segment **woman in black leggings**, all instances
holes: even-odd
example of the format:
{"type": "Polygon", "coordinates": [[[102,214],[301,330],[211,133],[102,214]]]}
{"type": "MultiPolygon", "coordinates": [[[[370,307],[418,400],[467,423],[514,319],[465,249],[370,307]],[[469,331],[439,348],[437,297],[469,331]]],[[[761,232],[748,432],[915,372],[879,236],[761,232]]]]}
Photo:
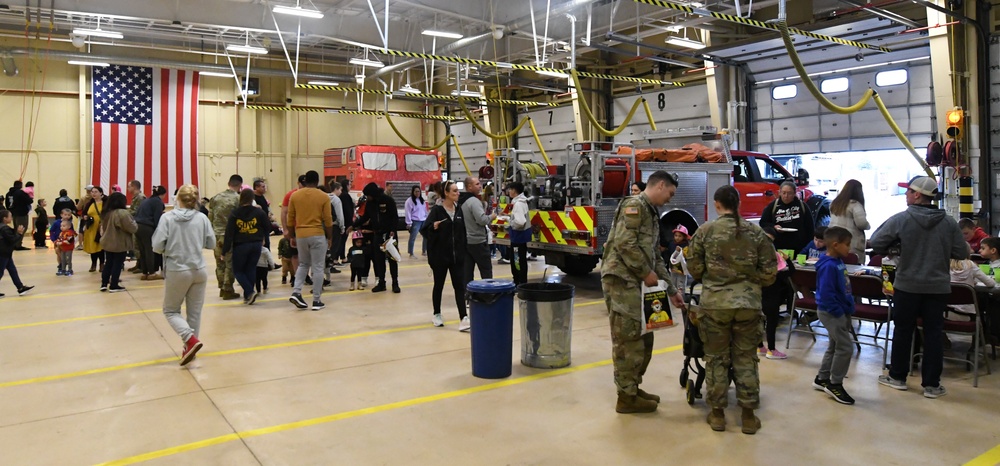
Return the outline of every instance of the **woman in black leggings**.
{"type": "Polygon", "coordinates": [[[455,182],[449,180],[442,185],[439,194],[443,199],[443,203],[432,208],[420,232],[425,237],[428,253],[428,261],[433,273],[434,282],[432,291],[433,315],[432,323],[439,328],[444,325],[441,310],[442,294],[446,277],[450,272],[456,305],[461,321],[459,331],[467,331],[469,323],[465,307],[465,294],[463,288],[463,254],[455,251],[465,251],[466,233],[461,210],[457,205],[459,191],[455,182]]]}

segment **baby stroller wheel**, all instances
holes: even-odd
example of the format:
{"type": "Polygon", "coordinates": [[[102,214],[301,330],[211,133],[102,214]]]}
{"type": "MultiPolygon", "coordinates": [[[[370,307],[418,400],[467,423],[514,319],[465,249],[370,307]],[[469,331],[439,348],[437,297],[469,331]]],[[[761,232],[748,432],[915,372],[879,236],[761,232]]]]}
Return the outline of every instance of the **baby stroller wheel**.
{"type": "Polygon", "coordinates": [[[686,367],[680,372],[679,381],[681,388],[686,388],[689,381],[689,372],[687,367],[686,367]]]}
{"type": "Polygon", "coordinates": [[[693,405],[697,397],[698,393],[696,390],[694,381],[688,380],[686,385],[687,395],[686,399],[689,405],[693,405]]]}

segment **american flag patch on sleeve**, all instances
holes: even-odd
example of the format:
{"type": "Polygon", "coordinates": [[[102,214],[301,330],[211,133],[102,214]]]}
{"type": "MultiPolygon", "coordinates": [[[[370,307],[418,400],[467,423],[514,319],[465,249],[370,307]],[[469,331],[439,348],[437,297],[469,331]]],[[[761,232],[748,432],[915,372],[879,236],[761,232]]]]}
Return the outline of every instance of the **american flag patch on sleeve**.
{"type": "Polygon", "coordinates": [[[640,212],[639,211],[637,207],[626,207],[625,212],[626,215],[636,215],[640,212]]]}

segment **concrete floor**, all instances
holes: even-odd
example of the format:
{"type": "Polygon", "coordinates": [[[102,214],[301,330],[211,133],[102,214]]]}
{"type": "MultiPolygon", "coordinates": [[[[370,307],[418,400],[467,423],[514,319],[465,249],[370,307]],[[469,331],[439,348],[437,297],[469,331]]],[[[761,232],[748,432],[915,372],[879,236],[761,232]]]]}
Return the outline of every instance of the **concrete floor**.
{"type": "MultiPolygon", "coordinates": [[[[25,297],[15,297],[8,277],[0,281],[0,347],[0,462],[5,465],[66,465],[106,463],[238,465],[421,464],[594,464],[962,464],[978,458],[982,465],[1000,463],[1000,375],[982,376],[977,389],[962,365],[946,361],[944,380],[950,394],[934,401],[921,397],[918,376],[911,379],[908,393],[877,385],[882,357],[878,349],[863,347],[844,385],[857,400],[856,406],[842,406],[810,387],[827,340],[794,335],[788,361],[761,361],[763,429],[754,437],[740,434],[736,404],[727,411],[729,429],[724,433],[713,433],[705,422],[707,410],[702,400],[689,407],[677,380],[682,363],[681,326],[657,332],[656,353],[643,387],[664,397],[657,414],[616,415],[607,319],[596,271],[586,278],[564,280],[576,285],[572,366],[558,370],[534,370],[519,364],[519,332],[515,318],[512,377],[498,381],[472,377],[468,334],[457,332],[457,316],[445,287],[445,329],[430,326],[430,270],[420,258],[401,262],[402,294],[347,291],[349,274],[336,275],[324,298],[328,308],[318,312],[297,312],[287,300],[289,287],[280,285],[280,271],[271,275],[271,292],[253,306],[220,300],[212,278],[200,336],[206,345],[188,369],[176,365],[182,345],[160,312],[164,282],[141,282],[136,275],[126,275],[127,293],[99,294],[99,276],[87,273],[88,257],[77,252],[75,277],[56,277],[52,250],[17,252],[14,257],[24,282],[38,287],[25,297]]],[[[531,262],[532,279],[540,279],[544,264],[531,262]]],[[[494,266],[498,277],[510,276],[508,266],[494,266]]]]}

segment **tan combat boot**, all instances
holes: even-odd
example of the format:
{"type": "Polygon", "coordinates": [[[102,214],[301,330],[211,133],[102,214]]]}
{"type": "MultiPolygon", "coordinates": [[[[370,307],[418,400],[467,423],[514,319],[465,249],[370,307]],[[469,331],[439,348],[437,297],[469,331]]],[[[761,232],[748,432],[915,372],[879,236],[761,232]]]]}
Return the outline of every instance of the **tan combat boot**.
{"type": "Polygon", "coordinates": [[[742,432],[745,434],[755,434],[761,427],[761,422],[759,418],[755,416],[753,408],[742,408],[742,432]]]}
{"type": "Polygon", "coordinates": [[[661,399],[658,395],[648,393],[641,389],[637,389],[637,396],[645,400],[655,401],[653,402],[659,403],[661,399]]]}
{"type": "Polygon", "coordinates": [[[713,431],[725,431],[726,425],[724,410],[720,408],[713,408],[707,417],[707,421],[710,425],[713,431]]]}
{"type": "Polygon", "coordinates": [[[655,401],[647,400],[634,395],[619,394],[616,406],[616,412],[621,413],[647,413],[656,412],[658,404],[655,401]]]}

